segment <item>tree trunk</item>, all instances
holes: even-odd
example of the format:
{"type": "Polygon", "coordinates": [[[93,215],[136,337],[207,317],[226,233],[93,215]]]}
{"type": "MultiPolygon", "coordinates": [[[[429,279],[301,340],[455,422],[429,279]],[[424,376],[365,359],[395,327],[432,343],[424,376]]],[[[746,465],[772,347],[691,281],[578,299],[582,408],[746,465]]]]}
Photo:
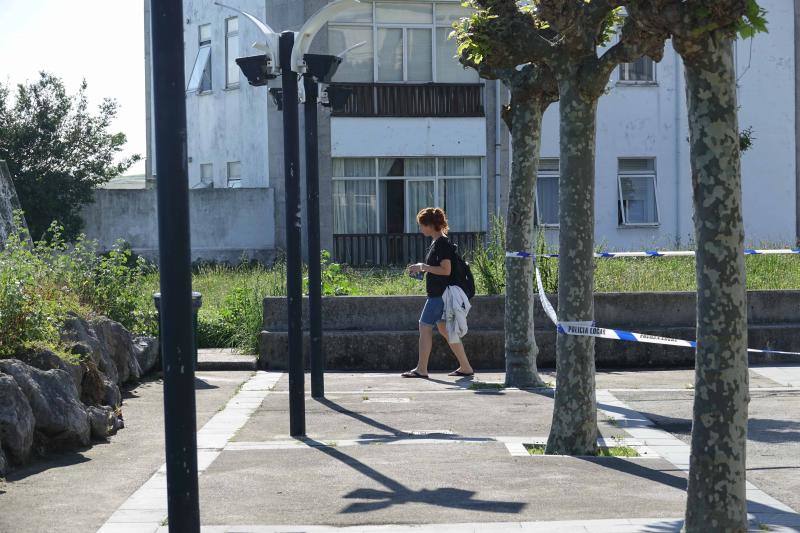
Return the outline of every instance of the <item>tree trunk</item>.
{"type": "MultiPolygon", "coordinates": [[[[593,321],[593,315],[595,144],[597,99],[580,94],[578,82],[561,80],[559,84],[560,108],[559,259],[558,317],[562,321],[593,321]]],[[[590,337],[572,336],[558,333],[556,347],[556,389],[552,423],[546,450],[546,454],[595,455],[597,451],[597,429],[595,383],[594,339],[590,337]]]]}
{"type": "Polygon", "coordinates": [[[736,84],[731,39],[721,32],[711,32],[700,44],[702,51],[685,58],[691,151],[697,277],[697,337],[695,393],[686,521],[686,531],[747,531],[745,461],[749,394],[747,352],[746,292],[741,197],[740,155],[737,116],[736,84]]]}
{"type": "MultiPolygon", "coordinates": [[[[549,102],[541,97],[512,89],[511,106],[511,125],[513,156],[506,222],[506,239],[508,249],[512,251],[534,251],[534,203],[541,133],[542,115],[549,102]]],[[[530,259],[506,258],[506,289],[504,325],[505,329],[505,341],[506,385],[520,388],[545,386],[539,375],[536,363],[538,351],[534,335],[534,319],[535,287],[533,263],[530,259]]]]}

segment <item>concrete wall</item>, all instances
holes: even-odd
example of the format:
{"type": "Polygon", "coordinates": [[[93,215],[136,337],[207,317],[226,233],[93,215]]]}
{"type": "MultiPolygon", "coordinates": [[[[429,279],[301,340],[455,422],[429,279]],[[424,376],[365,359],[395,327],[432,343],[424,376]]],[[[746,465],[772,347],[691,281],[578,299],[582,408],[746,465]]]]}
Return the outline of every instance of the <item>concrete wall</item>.
{"type": "MultiPolygon", "coordinates": [[[[407,370],[417,364],[417,322],[425,297],[400,296],[396,297],[332,297],[323,299],[324,350],[327,368],[331,370],[407,370]]],[[[628,294],[595,294],[596,319],[599,326],[613,327],[666,337],[690,340],[695,338],[695,293],[626,293],[628,294]]],[[[748,294],[749,342],[750,347],[790,351],[799,351],[800,309],[796,304],[800,291],[761,291],[748,294]]],[[[479,369],[496,369],[504,367],[504,337],[503,326],[504,300],[502,296],[475,297],[469,319],[470,332],[464,339],[464,345],[473,366],[479,369]]],[[[644,367],[689,366],[694,364],[694,350],[667,346],[597,339],[595,353],[598,367],[644,367]]],[[[260,368],[285,369],[287,348],[286,300],[282,298],[266,298],[264,302],[264,329],[260,336],[260,368]]],[[[555,330],[537,302],[535,319],[537,344],[539,348],[538,363],[541,368],[555,364],[555,330]]],[[[454,359],[446,344],[436,335],[431,363],[431,370],[452,369],[454,359]]],[[[750,354],[751,363],[775,360],[800,360],[797,356],[786,357],[768,354],[750,354]]],[[[308,324],[306,299],[304,305],[304,324],[308,324]]],[[[304,351],[308,353],[308,334],[304,351]]]]}
{"type": "MultiPolygon", "coordinates": [[[[192,260],[238,262],[242,256],[268,262],[275,257],[274,192],[271,188],[253,189],[207,189],[190,191],[190,209],[192,260]]],[[[85,232],[88,237],[97,240],[102,250],[108,250],[119,238],[128,241],[136,252],[155,261],[158,256],[158,234],[156,200],[156,190],[95,190],[95,203],[85,207],[82,214],[86,225],[85,232]]]]}

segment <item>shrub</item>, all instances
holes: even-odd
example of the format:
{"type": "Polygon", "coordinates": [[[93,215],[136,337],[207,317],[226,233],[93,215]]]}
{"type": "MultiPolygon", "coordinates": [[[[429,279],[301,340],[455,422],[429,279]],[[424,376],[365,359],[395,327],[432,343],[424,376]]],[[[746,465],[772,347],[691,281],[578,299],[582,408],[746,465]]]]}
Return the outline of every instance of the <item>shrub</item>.
{"type": "Polygon", "coordinates": [[[505,224],[502,217],[493,216],[491,220],[485,247],[478,246],[472,253],[472,269],[476,279],[478,292],[491,295],[502,294],[505,288],[505,255],[506,251],[505,224]]]}

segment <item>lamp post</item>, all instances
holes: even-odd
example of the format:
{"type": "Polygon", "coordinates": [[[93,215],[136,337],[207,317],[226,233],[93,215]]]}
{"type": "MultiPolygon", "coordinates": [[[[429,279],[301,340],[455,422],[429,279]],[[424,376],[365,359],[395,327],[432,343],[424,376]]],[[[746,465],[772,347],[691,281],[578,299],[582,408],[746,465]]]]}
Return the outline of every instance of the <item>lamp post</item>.
{"type": "MultiPolygon", "coordinates": [[[[266,55],[236,59],[251,85],[265,85],[281,71],[282,91],[270,90],[283,114],[286,220],[288,331],[288,353],[290,418],[290,434],[295,437],[305,436],[303,340],[302,333],[302,260],[300,248],[301,234],[299,175],[299,103],[297,73],[307,73],[320,81],[329,81],[341,61],[341,56],[307,54],[313,38],[326,22],[336,15],[359,4],[358,0],[334,0],[309,18],[297,33],[288,31],[278,34],[255,16],[217,2],[215,4],[237,11],[255,23],[266,38],[266,42],[253,44],[266,55]]],[[[314,85],[306,99],[306,124],[309,196],[309,244],[312,386],[312,396],[321,398],[324,393],[321,323],[321,285],[317,129],[316,104],[318,86],[314,85]]],[[[304,80],[304,89],[308,88],[307,75],[304,80]]]]}
{"type": "Polygon", "coordinates": [[[171,532],[200,532],[197,467],[196,414],[194,380],[194,339],[193,332],[187,158],[182,0],[153,0],[151,14],[153,52],[153,82],[157,179],[157,198],[161,300],[161,342],[164,378],[165,443],[166,453],[168,517],[171,532]]]}

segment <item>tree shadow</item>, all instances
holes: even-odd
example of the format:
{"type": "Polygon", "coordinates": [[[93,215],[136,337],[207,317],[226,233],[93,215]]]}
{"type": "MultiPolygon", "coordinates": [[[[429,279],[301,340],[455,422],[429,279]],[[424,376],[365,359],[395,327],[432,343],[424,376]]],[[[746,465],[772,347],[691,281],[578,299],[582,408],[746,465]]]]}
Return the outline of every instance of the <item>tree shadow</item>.
{"type": "Polygon", "coordinates": [[[220,387],[213,385],[202,379],[195,377],[195,390],[205,390],[216,389],[220,387]]]}
{"type": "Polygon", "coordinates": [[[497,513],[518,514],[528,505],[523,502],[498,501],[475,499],[476,492],[452,487],[445,487],[434,489],[413,490],[356,459],[330,446],[309,439],[305,442],[313,443],[315,449],[344,464],[385,487],[385,490],[363,488],[354,490],[344,496],[345,499],[366,500],[352,503],[343,509],[341,513],[363,513],[381,510],[397,505],[412,503],[426,504],[446,508],[497,513]]]}

